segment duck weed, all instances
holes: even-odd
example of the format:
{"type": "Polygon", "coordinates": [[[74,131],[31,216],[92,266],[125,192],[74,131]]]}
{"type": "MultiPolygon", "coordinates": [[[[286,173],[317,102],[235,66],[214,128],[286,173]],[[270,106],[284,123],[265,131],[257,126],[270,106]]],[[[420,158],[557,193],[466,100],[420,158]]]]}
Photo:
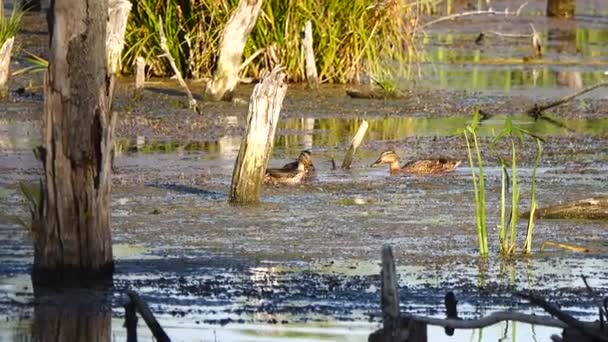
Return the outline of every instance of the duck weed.
{"type": "MultiPolygon", "coordinates": [[[[269,0],[264,2],[260,15],[245,47],[243,60],[251,61],[242,67],[241,74],[246,77],[258,78],[263,69],[270,69],[277,64],[283,65],[289,81],[305,81],[304,60],[300,45],[300,33],[307,20],[313,23],[313,40],[319,78],[324,82],[349,82],[358,80],[364,74],[380,74],[385,70],[404,65],[415,52],[414,33],[417,23],[415,5],[404,1],[348,0],[329,1],[321,0],[269,0]]],[[[148,66],[156,76],[164,76],[172,73],[166,59],[158,56],[162,54],[159,44],[158,28],[161,19],[164,27],[170,52],[183,75],[195,78],[211,77],[217,56],[221,34],[232,11],[238,4],[239,0],[188,0],[174,1],[132,0],[133,7],[127,29],[123,64],[127,70],[132,68],[138,55],[144,57],[148,66]]]]}
{"type": "MultiPolygon", "coordinates": [[[[501,132],[495,136],[489,148],[491,152],[497,153],[499,143],[506,141],[510,149],[510,161],[506,160],[500,156],[498,158],[501,170],[500,213],[498,228],[499,249],[502,256],[513,256],[517,251],[517,234],[520,198],[520,189],[517,162],[517,154],[516,141],[523,141],[527,136],[532,138],[536,141],[537,151],[532,174],[530,189],[531,196],[530,205],[530,215],[527,223],[526,236],[521,253],[531,253],[534,225],[534,214],[537,207],[536,198],[536,187],[537,171],[542,157],[543,147],[543,142],[541,138],[521,128],[513,126],[511,119],[507,118],[501,132]],[[510,189],[511,196],[511,206],[508,221],[507,218],[507,195],[510,189]],[[509,167],[512,172],[509,176],[509,167]]],[[[466,142],[469,162],[472,174],[475,208],[476,225],[478,238],[480,255],[487,256],[489,252],[488,248],[485,183],[483,160],[477,137],[477,130],[479,126],[479,112],[475,111],[471,124],[466,127],[463,133],[466,142]]]]}

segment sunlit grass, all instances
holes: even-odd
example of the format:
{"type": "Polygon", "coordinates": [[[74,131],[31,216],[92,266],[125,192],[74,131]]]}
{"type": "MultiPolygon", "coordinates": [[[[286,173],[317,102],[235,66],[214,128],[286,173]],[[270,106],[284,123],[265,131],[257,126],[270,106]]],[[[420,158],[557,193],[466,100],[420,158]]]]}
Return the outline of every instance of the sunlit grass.
{"type": "Polygon", "coordinates": [[[24,12],[22,9],[15,5],[10,16],[4,16],[4,9],[0,7],[0,47],[10,38],[15,36],[19,30],[21,26],[21,22],[24,12]]]}

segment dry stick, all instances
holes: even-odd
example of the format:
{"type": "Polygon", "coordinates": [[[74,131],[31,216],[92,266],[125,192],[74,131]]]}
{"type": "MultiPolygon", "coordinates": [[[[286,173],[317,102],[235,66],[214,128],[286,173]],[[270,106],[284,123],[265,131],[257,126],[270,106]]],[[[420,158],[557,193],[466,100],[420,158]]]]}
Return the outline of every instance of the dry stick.
{"type": "Polygon", "coordinates": [[[578,320],[569,314],[566,313],[553,304],[548,302],[540,297],[530,293],[519,292],[515,295],[527,299],[531,303],[544,309],[548,313],[565,323],[571,328],[578,330],[581,333],[598,341],[608,342],[608,336],[601,335],[597,330],[591,329],[582,322],[578,320]]]}
{"type": "Polygon", "coordinates": [[[503,321],[514,321],[532,324],[536,324],[551,327],[562,328],[566,328],[569,326],[560,320],[555,319],[551,317],[532,315],[508,311],[499,311],[478,319],[471,320],[449,319],[444,319],[413,315],[405,313],[401,313],[401,318],[412,320],[435,326],[440,326],[445,328],[464,329],[477,329],[487,327],[503,321]]]}
{"type": "Polygon", "coordinates": [[[142,300],[136,292],[132,291],[126,291],[126,293],[134,304],[140,314],[144,320],[151,331],[155,339],[160,342],[169,342],[170,339],[158,322],[151,311],[147,304],[142,300]]]}
{"type": "Polygon", "coordinates": [[[565,97],[559,100],[540,106],[537,104],[533,105],[535,106],[526,111],[526,115],[527,114],[535,118],[535,119],[543,117],[542,112],[548,109],[558,106],[584,94],[596,89],[602,87],[608,86],[608,82],[601,82],[592,86],[591,86],[571,95],[565,97]]]}
{"type": "Polygon", "coordinates": [[[159,17],[159,28],[160,42],[160,46],[164,53],[160,57],[165,56],[168,60],[171,67],[174,72],[177,79],[180,84],[185,90],[187,94],[188,98],[189,108],[194,110],[197,114],[201,114],[201,112],[196,101],[177,67],[168,47],[167,42],[162,23],[162,19],[163,18],[159,17]]]}
{"type": "Polygon", "coordinates": [[[266,48],[260,48],[246,59],[240,66],[239,69],[239,71],[241,71],[250,64],[253,60],[266,51],[266,48]]]}
{"type": "MultiPolygon", "coordinates": [[[[607,315],[606,309],[604,306],[603,308],[601,304],[599,305],[598,306],[599,317],[600,327],[600,331],[604,331],[604,324],[605,320],[604,319],[607,315]]],[[[581,275],[581,277],[589,293],[589,295],[595,299],[597,299],[598,296],[591,286],[588,283],[587,279],[585,275],[581,275]]]]}
{"type": "Polygon", "coordinates": [[[363,121],[353,139],[352,138],[351,144],[344,158],[343,162],[341,166],[342,169],[348,169],[350,168],[355,154],[364,137],[366,132],[368,128],[368,122],[364,119],[363,121]]]}
{"type": "Polygon", "coordinates": [[[318,87],[318,76],[314,54],[313,44],[312,25],[310,20],[305,23],[305,25],[302,34],[302,43],[305,60],[306,78],[309,86],[314,88],[318,87]]]}
{"type": "Polygon", "coordinates": [[[568,250],[574,252],[582,252],[586,253],[590,252],[590,248],[586,247],[581,247],[568,244],[560,243],[549,241],[544,241],[540,248],[540,252],[543,252],[546,246],[552,246],[557,247],[568,250]]]}

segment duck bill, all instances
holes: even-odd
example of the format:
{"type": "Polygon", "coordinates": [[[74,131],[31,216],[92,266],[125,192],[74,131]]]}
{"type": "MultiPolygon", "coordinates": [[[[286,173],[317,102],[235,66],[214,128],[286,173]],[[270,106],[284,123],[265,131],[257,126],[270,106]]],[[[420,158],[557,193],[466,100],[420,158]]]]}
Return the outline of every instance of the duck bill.
{"type": "Polygon", "coordinates": [[[374,167],[381,164],[383,162],[379,159],[377,160],[372,164],[371,163],[370,167],[374,167]]]}

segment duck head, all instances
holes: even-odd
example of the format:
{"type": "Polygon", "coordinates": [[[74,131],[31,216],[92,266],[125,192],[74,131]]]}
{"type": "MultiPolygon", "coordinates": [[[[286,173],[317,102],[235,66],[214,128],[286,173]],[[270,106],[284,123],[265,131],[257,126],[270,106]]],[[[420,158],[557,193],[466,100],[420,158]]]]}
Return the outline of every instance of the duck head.
{"type": "Polygon", "coordinates": [[[300,167],[302,167],[307,170],[314,170],[314,168],[311,156],[311,152],[307,150],[303,151],[302,150],[297,160],[300,167]]]}
{"type": "Polygon", "coordinates": [[[378,159],[370,166],[373,167],[382,164],[389,164],[391,174],[395,174],[399,173],[401,168],[400,165],[399,158],[396,153],[392,150],[387,150],[383,152],[382,152],[378,159]]]}

